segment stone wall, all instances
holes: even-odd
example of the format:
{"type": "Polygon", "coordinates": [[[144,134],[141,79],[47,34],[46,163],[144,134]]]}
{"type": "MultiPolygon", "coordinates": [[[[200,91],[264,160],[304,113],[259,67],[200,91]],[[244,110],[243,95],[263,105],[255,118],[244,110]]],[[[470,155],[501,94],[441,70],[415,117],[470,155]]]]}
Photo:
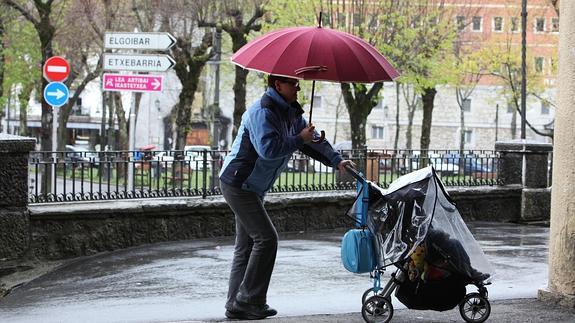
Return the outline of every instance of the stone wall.
{"type": "MultiPolygon", "coordinates": [[[[37,257],[47,259],[63,259],[119,249],[149,243],[234,235],[234,220],[231,212],[221,197],[205,198],[182,198],[112,201],[59,204],[33,205],[29,207],[32,239],[31,250],[37,257]]],[[[266,207],[279,232],[290,232],[324,230],[351,227],[354,223],[344,215],[351,205],[355,196],[353,192],[340,192],[331,192],[270,194],[266,199],[266,207]]],[[[521,187],[477,187],[449,189],[449,193],[455,200],[464,219],[472,220],[508,222],[520,220],[521,198],[521,187]]]]}
{"type": "Polygon", "coordinates": [[[29,216],[27,208],[27,186],[28,152],[34,148],[35,140],[32,138],[28,138],[4,134],[0,134],[0,259],[15,259],[21,257],[27,250],[29,246],[29,216]]]}

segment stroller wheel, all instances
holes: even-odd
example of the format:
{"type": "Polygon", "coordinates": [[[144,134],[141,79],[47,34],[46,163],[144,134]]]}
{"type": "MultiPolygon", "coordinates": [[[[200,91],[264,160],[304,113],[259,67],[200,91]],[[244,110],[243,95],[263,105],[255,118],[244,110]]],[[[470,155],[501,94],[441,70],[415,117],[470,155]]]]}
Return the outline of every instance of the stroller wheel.
{"type": "Polygon", "coordinates": [[[362,309],[362,316],[366,322],[373,323],[386,323],[390,321],[393,315],[393,306],[389,300],[381,296],[376,295],[368,298],[363,304],[362,309]]]}
{"type": "Polygon", "coordinates": [[[363,293],[361,302],[364,304],[368,298],[369,298],[373,296],[381,296],[381,294],[383,291],[383,289],[380,289],[376,292],[373,288],[369,288],[363,293]]]}
{"type": "Polygon", "coordinates": [[[460,314],[465,321],[471,323],[481,323],[485,321],[490,315],[491,308],[488,300],[479,293],[468,293],[459,305],[460,314]]]}

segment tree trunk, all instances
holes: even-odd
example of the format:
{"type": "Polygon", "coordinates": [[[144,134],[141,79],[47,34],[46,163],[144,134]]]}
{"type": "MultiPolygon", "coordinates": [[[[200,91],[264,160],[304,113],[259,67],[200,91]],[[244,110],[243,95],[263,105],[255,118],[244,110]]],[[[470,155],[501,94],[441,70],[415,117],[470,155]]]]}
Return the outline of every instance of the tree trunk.
{"type": "Polygon", "coordinates": [[[340,85],[345,103],[350,117],[350,121],[352,138],[352,149],[363,149],[366,143],[366,127],[367,119],[373,108],[377,103],[375,99],[378,93],[383,86],[383,82],[377,82],[369,89],[363,84],[355,84],[343,83],[340,85]]]}
{"type": "Polygon", "coordinates": [[[137,117],[139,114],[140,106],[141,102],[142,94],[141,92],[135,92],[134,98],[135,100],[135,115],[136,117],[134,121],[134,125],[136,128],[137,130],[137,117]]]}
{"type": "Polygon", "coordinates": [[[195,92],[197,86],[193,86],[190,84],[188,84],[183,87],[181,92],[179,96],[179,101],[176,107],[177,111],[176,124],[176,139],[175,150],[183,150],[186,143],[186,138],[188,134],[191,130],[191,113],[193,100],[195,92]]]}
{"type": "MultiPolygon", "coordinates": [[[[5,66],[6,62],[4,50],[6,49],[3,41],[1,41],[0,44],[0,84],[4,84],[5,66]]],[[[0,39],[4,39],[5,37],[6,31],[5,33],[4,17],[0,15],[0,39]]],[[[3,86],[0,86],[0,97],[4,96],[3,86]]],[[[0,126],[0,131],[1,129],[1,124],[0,126]]]]}
{"type": "MultiPolygon", "coordinates": [[[[120,93],[115,91],[112,95],[111,110],[115,111],[117,116],[119,129],[118,132],[118,140],[119,150],[126,151],[129,149],[128,127],[128,123],[123,106],[120,93]]],[[[116,178],[126,180],[127,172],[126,174],[127,167],[131,167],[125,163],[121,162],[111,166],[116,168],[116,178]]],[[[128,160],[130,155],[125,155],[127,156],[122,156],[128,160]]]]}
{"type": "Polygon", "coordinates": [[[464,111],[463,106],[459,105],[460,111],[460,131],[459,135],[460,135],[459,141],[460,139],[459,146],[459,165],[458,165],[461,170],[463,170],[465,166],[464,162],[465,162],[464,158],[465,142],[465,115],[464,111]]]}
{"type": "Polygon", "coordinates": [[[366,119],[359,114],[350,114],[350,124],[352,131],[352,149],[363,149],[366,142],[366,119]]]}
{"type": "MultiPolygon", "coordinates": [[[[113,101],[113,95],[106,91],[106,103],[108,106],[108,114],[107,121],[108,125],[106,134],[104,135],[106,140],[105,139],[104,144],[108,146],[109,150],[121,150],[119,141],[116,140],[115,119],[116,112],[115,109],[115,105],[113,101]]],[[[103,115],[103,122],[106,122],[106,117],[107,116],[103,115]]],[[[119,117],[118,119],[118,126],[119,124],[119,117]]],[[[102,149],[106,149],[103,146],[102,149]]]]}
{"type": "Polygon", "coordinates": [[[232,131],[232,143],[235,138],[239,130],[240,125],[242,116],[246,109],[246,83],[248,71],[236,65],[235,81],[233,86],[234,96],[233,128],[232,131]]]}
{"type": "Polygon", "coordinates": [[[406,129],[406,149],[408,150],[412,150],[413,148],[412,140],[413,136],[412,134],[413,128],[413,121],[416,108],[416,106],[411,106],[413,107],[408,107],[408,123],[406,129]]]}
{"type": "Polygon", "coordinates": [[[129,150],[128,133],[128,121],[126,117],[126,113],[124,110],[120,93],[113,93],[113,107],[111,110],[115,111],[118,122],[118,140],[119,150],[129,150]]]}
{"type": "Polygon", "coordinates": [[[462,106],[460,106],[460,135],[459,150],[462,157],[463,152],[465,148],[465,115],[464,110],[462,106]]]}
{"type": "Polygon", "coordinates": [[[513,109],[511,121],[511,135],[512,139],[516,139],[517,133],[517,109],[513,109]]]}
{"type": "Polygon", "coordinates": [[[19,107],[20,111],[19,124],[19,135],[24,136],[28,136],[30,135],[27,122],[27,114],[30,95],[35,84],[29,83],[28,86],[24,87],[19,95],[19,103],[20,101],[19,107]]]}
{"type": "Polygon", "coordinates": [[[430,144],[430,140],[432,121],[432,114],[434,106],[434,99],[437,92],[435,88],[426,88],[422,94],[423,108],[423,116],[421,134],[420,142],[420,146],[421,156],[425,157],[429,148],[430,144]]]}
{"type": "Polygon", "coordinates": [[[397,151],[398,149],[398,144],[400,132],[399,116],[400,112],[400,100],[399,96],[400,90],[400,83],[396,81],[396,109],[395,122],[396,126],[395,133],[394,146],[394,150],[397,151]]]}

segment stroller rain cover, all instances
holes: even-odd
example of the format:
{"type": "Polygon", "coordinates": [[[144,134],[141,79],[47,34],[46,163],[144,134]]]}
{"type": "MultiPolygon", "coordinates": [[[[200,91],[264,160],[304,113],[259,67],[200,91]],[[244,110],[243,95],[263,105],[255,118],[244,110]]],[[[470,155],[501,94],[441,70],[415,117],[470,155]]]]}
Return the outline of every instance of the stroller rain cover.
{"type": "MultiPolygon", "coordinates": [[[[382,189],[370,183],[369,202],[369,210],[367,218],[367,226],[374,235],[377,267],[382,268],[394,264],[403,266],[420,244],[430,245],[429,240],[436,239],[445,253],[455,254],[451,263],[458,275],[464,279],[471,279],[474,271],[493,274],[493,269],[486,258],[479,244],[474,238],[432,167],[427,167],[403,176],[392,182],[387,190],[382,189]]],[[[446,304],[425,305],[430,309],[443,310],[451,308],[457,304],[458,300],[456,296],[449,295],[456,298],[446,304]]],[[[461,298],[465,293],[465,283],[455,286],[454,291],[463,289],[461,298]]],[[[420,305],[410,306],[400,299],[407,307],[416,308],[420,305]]],[[[440,299],[442,295],[436,295],[435,299],[440,299]]]]}

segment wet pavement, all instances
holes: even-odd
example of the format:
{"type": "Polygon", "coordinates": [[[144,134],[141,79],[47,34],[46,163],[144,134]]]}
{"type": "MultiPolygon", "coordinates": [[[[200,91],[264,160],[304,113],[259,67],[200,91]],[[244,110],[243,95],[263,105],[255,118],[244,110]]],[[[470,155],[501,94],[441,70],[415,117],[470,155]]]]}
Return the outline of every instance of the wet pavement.
{"type": "MultiPolygon", "coordinates": [[[[214,321],[224,320],[224,306],[227,290],[227,282],[233,249],[233,238],[174,242],[142,246],[75,259],[55,270],[12,291],[8,296],[0,300],[0,322],[147,322],[214,321]]],[[[345,322],[361,322],[361,294],[372,285],[368,274],[351,274],[344,269],[340,261],[340,241],[344,231],[287,234],[281,236],[276,265],[268,295],[268,303],[279,311],[276,321],[345,322]]],[[[529,299],[517,303],[532,311],[538,289],[547,287],[547,249],[549,229],[544,227],[509,224],[485,223],[474,223],[469,226],[496,270],[488,295],[494,304],[492,317],[499,317],[497,311],[507,312],[501,304],[517,302],[508,300],[529,299]]],[[[394,321],[428,320],[436,317],[440,321],[461,321],[457,310],[421,316],[425,312],[409,310],[393,298],[395,310],[394,321]]],[[[568,321],[575,322],[575,316],[566,315],[568,321]]]]}

